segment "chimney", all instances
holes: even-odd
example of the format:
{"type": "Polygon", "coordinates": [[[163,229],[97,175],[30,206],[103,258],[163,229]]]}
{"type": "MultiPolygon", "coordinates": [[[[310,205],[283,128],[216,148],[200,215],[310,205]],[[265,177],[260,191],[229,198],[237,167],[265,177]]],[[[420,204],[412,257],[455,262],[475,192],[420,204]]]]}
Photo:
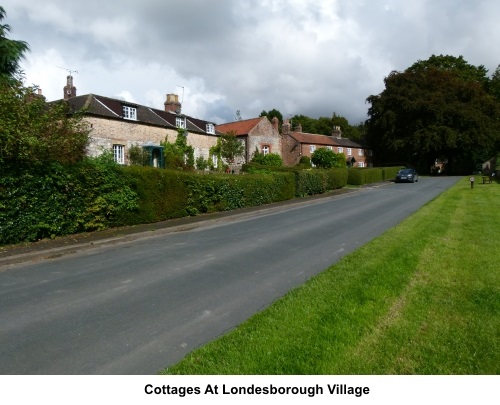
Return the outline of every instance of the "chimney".
{"type": "Polygon", "coordinates": [[[302,132],[302,127],[300,123],[296,126],[295,131],[296,132],[302,132]]]}
{"type": "Polygon", "coordinates": [[[69,98],[76,97],[76,87],[74,87],[73,82],[73,78],[70,74],[68,77],[67,75],[67,84],[64,88],[64,100],[68,100],[69,98]]]}
{"type": "Polygon", "coordinates": [[[279,121],[277,117],[275,117],[277,116],[273,117],[272,122],[271,120],[273,128],[277,131],[279,131],[279,121]]]}
{"type": "Polygon", "coordinates": [[[178,95],[174,94],[167,94],[166,97],[167,97],[165,102],[164,104],[166,113],[167,112],[173,112],[179,114],[181,113],[181,108],[182,106],[178,99],[178,95]]]}
{"type": "Polygon", "coordinates": [[[342,130],[341,132],[340,126],[334,126],[333,129],[332,133],[332,137],[339,139],[341,139],[342,135],[342,130]]]}
{"type": "Polygon", "coordinates": [[[282,125],[282,134],[290,134],[291,130],[291,125],[289,121],[289,119],[285,119],[282,125]]]}

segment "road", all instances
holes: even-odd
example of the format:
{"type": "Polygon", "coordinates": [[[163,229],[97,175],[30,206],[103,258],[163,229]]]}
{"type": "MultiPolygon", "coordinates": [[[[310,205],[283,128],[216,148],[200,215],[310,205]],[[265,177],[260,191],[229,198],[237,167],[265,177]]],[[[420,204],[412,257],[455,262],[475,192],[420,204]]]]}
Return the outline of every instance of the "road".
{"type": "Polygon", "coordinates": [[[439,178],[422,178],[415,184],[386,184],[362,189],[344,195],[290,204],[193,224],[188,230],[156,233],[114,245],[104,245],[55,258],[0,267],[0,374],[152,374],[182,359],[187,353],[233,328],[289,291],[328,267],[342,257],[395,225],[459,180],[452,177],[439,178]]]}

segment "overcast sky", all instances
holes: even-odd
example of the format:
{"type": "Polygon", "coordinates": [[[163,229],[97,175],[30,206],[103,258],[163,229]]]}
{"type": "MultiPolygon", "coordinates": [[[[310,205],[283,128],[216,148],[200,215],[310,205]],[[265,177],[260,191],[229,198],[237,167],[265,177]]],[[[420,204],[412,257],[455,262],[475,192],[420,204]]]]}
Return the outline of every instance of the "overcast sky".
{"type": "Polygon", "coordinates": [[[167,93],[179,94],[185,114],[218,123],[233,121],[238,109],[244,119],[258,117],[261,111],[276,108],[286,117],[301,113],[312,117],[331,116],[333,112],[346,117],[352,125],[365,120],[368,106],[365,101],[369,95],[378,94],[384,89],[383,79],[393,70],[402,71],[418,60],[426,60],[433,54],[460,56],[473,65],[484,65],[491,75],[500,63],[500,0],[332,0],[316,1],[294,0],[124,0],[116,1],[94,0],[77,1],[71,0],[0,0],[7,14],[5,22],[13,28],[9,38],[27,41],[32,50],[22,64],[28,84],[38,84],[49,101],[62,98],[68,69],[77,71],[73,76],[78,95],[91,93],[122,99],[162,109],[167,93]]]}

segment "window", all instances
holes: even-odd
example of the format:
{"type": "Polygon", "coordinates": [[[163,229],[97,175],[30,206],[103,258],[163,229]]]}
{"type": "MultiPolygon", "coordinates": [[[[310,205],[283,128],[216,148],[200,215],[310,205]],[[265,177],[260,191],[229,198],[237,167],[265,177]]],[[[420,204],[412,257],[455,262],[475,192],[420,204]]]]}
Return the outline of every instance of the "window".
{"type": "Polygon", "coordinates": [[[351,148],[347,148],[347,155],[350,156],[352,155],[352,149],[351,148]]]}
{"type": "Polygon", "coordinates": [[[131,120],[137,120],[137,111],[135,107],[125,106],[123,106],[123,118],[131,120]]]}
{"type": "Polygon", "coordinates": [[[314,153],[314,152],[316,148],[316,146],[314,145],[310,145],[310,153],[314,153]]]}
{"type": "Polygon", "coordinates": [[[331,150],[333,149],[332,146],[327,146],[327,150],[333,151],[331,150]]]}
{"type": "Polygon", "coordinates": [[[186,121],[185,117],[176,117],[176,125],[178,128],[185,129],[186,127],[186,121]]]}
{"type": "Polygon", "coordinates": [[[124,145],[114,144],[113,147],[113,155],[114,161],[120,164],[124,164],[125,162],[124,155],[125,157],[125,147],[124,145]]]}
{"type": "Polygon", "coordinates": [[[262,145],[262,154],[264,155],[268,155],[270,152],[270,147],[268,145],[264,145],[263,147],[262,145]]]}
{"type": "Polygon", "coordinates": [[[364,162],[358,162],[358,167],[362,168],[366,167],[365,166],[364,162]]]}
{"type": "Polygon", "coordinates": [[[358,156],[364,156],[364,150],[362,149],[358,149],[358,156]]]}
{"type": "Polygon", "coordinates": [[[206,132],[210,134],[215,134],[215,128],[213,124],[211,123],[207,123],[206,126],[206,132]]]}
{"type": "Polygon", "coordinates": [[[218,166],[218,156],[216,155],[212,155],[212,162],[214,167],[217,168],[218,166]]]}
{"type": "Polygon", "coordinates": [[[338,153],[343,153],[343,147],[338,147],[338,153]]]}

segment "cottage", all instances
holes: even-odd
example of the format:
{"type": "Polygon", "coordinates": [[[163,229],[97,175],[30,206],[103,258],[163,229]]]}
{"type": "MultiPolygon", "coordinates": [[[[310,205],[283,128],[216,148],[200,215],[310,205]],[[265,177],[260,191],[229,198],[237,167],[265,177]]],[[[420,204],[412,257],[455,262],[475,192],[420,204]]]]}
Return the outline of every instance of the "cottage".
{"type": "Polygon", "coordinates": [[[152,158],[151,163],[155,166],[160,166],[163,151],[159,144],[166,139],[173,143],[178,135],[178,129],[184,129],[187,137],[187,143],[194,148],[195,159],[201,156],[209,159],[209,149],[217,144],[218,135],[215,128],[215,123],[198,119],[182,114],[178,96],[174,94],[168,94],[163,109],[157,109],[122,100],[91,94],[77,96],[71,74],[67,79],[67,84],[64,88],[64,99],[68,104],[72,112],[82,111],[85,115],[85,120],[89,124],[91,141],[87,151],[90,156],[100,155],[104,150],[112,151],[116,162],[122,164],[129,164],[128,150],[137,144],[151,152],[152,158]]]}
{"type": "Polygon", "coordinates": [[[267,117],[260,117],[256,118],[237,121],[216,126],[217,132],[222,133],[233,133],[245,144],[245,155],[238,160],[236,164],[241,166],[241,164],[250,162],[256,150],[265,155],[271,153],[282,154],[282,147],[281,136],[278,129],[278,119],[274,117],[272,124],[267,117]]]}
{"type": "Polygon", "coordinates": [[[303,133],[300,124],[292,132],[290,120],[286,119],[282,126],[282,141],[283,147],[282,156],[285,165],[296,165],[302,156],[306,156],[311,157],[315,150],[319,148],[326,148],[336,153],[343,153],[346,157],[346,165],[356,167],[369,167],[373,166],[372,159],[372,150],[347,138],[342,138],[340,127],[334,127],[331,136],[317,134],[303,133]]]}

